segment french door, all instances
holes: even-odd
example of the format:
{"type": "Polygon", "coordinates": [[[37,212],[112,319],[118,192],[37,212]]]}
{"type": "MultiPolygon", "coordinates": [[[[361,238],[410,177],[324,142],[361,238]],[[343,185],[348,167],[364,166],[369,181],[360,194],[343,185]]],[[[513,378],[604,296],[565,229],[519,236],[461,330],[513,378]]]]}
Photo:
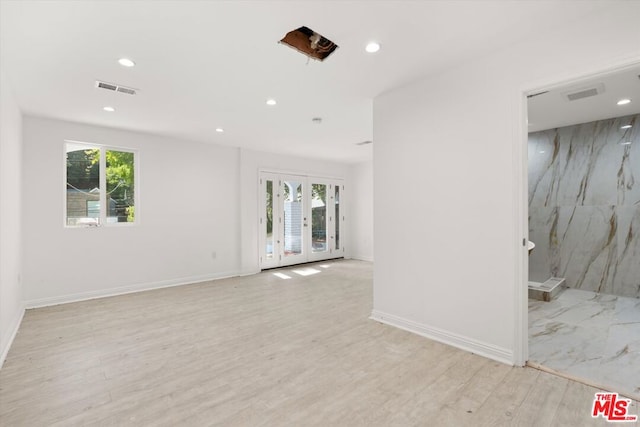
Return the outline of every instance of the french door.
{"type": "Polygon", "coordinates": [[[340,238],[344,233],[344,215],[340,208],[344,190],[343,181],[338,179],[320,178],[297,175],[288,175],[263,172],[260,176],[260,198],[261,202],[259,223],[260,229],[260,264],[262,269],[342,257],[345,251],[340,238]]]}

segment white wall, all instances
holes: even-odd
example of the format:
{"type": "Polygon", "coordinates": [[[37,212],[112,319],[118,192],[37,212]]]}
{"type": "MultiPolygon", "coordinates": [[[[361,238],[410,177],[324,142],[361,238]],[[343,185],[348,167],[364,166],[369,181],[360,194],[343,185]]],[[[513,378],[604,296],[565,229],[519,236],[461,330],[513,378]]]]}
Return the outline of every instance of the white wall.
{"type": "MultiPolygon", "coordinates": [[[[241,231],[242,251],[241,256],[242,274],[250,274],[258,272],[260,268],[259,263],[258,204],[259,199],[258,192],[259,171],[262,170],[314,176],[322,176],[347,179],[350,167],[348,164],[319,160],[295,157],[277,154],[240,149],[240,184],[242,189],[241,212],[241,231]]],[[[350,225],[349,216],[347,211],[347,244],[344,248],[349,252],[350,244],[349,229],[350,225]]],[[[347,186],[346,198],[353,197],[347,186]]]]}
{"type": "Polygon", "coordinates": [[[350,220],[349,225],[349,240],[350,246],[349,255],[351,258],[369,261],[373,261],[373,237],[374,229],[373,206],[373,162],[369,161],[352,165],[350,171],[350,178],[348,206],[350,220]]]}
{"type": "Polygon", "coordinates": [[[46,305],[168,285],[180,284],[259,271],[258,240],[258,173],[260,169],[349,179],[349,164],[301,158],[198,143],[133,132],[27,116],[24,120],[24,283],[27,306],[46,305]],[[140,198],[136,213],[140,220],[140,225],[92,228],[65,228],[63,224],[64,184],[64,140],[84,141],[92,143],[127,147],[139,150],[140,167],[138,173],[140,198]]]}
{"type": "Polygon", "coordinates": [[[23,279],[28,307],[167,285],[192,282],[237,274],[239,270],[239,218],[238,149],[191,142],[145,134],[32,117],[24,117],[24,242],[23,279]],[[132,226],[89,228],[64,228],[63,223],[64,183],[64,139],[134,148],[139,150],[139,205],[135,208],[141,224],[132,226]]]}
{"type": "Polygon", "coordinates": [[[20,273],[21,269],[21,202],[22,146],[22,119],[20,111],[14,99],[6,77],[0,69],[0,366],[2,365],[20,323],[24,311],[22,289],[20,273]]]}
{"type": "Polygon", "coordinates": [[[374,318],[509,363],[520,364],[522,324],[518,309],[526,313],[525,275],[521,268],[526,262],[521,240],[526,234],[525,126],[523,116],[523,90],[640,59],[640,2],[613,3],[607,11],[572,22],[557,30],[541,32],[511,48],[482,59],[470,60],[458,67],[380,96],[374,103],[374,199],[375,227],[374,318]]]}

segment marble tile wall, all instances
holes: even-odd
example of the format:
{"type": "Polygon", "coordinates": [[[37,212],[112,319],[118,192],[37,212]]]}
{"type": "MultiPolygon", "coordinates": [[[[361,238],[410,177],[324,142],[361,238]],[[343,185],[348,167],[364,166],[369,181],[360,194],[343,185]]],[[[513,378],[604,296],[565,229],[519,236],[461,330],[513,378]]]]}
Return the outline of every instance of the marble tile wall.
{"type": "Polygon", "coordinates": [[[635,115],[531,133],[528,142],[529,216],[529,239],[537,245],[529,257],[529,280],[542,282],[551,277],[564,277],[568,287],[623,296],[640,297],[640,115],[635,115]],[[633,125],[628,129],[620,129],[627,124],[633,125]]]}

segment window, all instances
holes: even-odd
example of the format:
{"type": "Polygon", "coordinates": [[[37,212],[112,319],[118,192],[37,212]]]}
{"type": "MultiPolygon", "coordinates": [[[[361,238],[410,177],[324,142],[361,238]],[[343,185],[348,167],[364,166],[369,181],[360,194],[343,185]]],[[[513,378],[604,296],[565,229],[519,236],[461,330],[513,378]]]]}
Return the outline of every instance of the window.
{"type": "Polygon", "coordinates": [[[93,218],[99,218],[100,214],[100,202],[98,201],[87,200],[87,216],[93,218]]]}
{"type": "Polygon", "coordinates": [[[136,219],[135,211],[136,189],[136,153],[130,150],[73,142],[66,142],[66,173],[65,186],[66,200],[65,225],[70,226],[96,226],[113,223],[133,223],[136,219]]]}

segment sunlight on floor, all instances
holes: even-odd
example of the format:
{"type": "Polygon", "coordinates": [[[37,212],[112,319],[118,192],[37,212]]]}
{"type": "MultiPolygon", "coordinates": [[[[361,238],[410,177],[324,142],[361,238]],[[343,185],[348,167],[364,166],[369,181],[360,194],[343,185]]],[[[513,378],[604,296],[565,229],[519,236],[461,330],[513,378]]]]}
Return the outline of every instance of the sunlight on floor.
{"type": "Polygon", "coordinates": [[[300,269],[292,270],[292,272],[301,276],[307,276],[319,273],[322,271],[309,267],[308,268],[304,268],[300,269]]]}

